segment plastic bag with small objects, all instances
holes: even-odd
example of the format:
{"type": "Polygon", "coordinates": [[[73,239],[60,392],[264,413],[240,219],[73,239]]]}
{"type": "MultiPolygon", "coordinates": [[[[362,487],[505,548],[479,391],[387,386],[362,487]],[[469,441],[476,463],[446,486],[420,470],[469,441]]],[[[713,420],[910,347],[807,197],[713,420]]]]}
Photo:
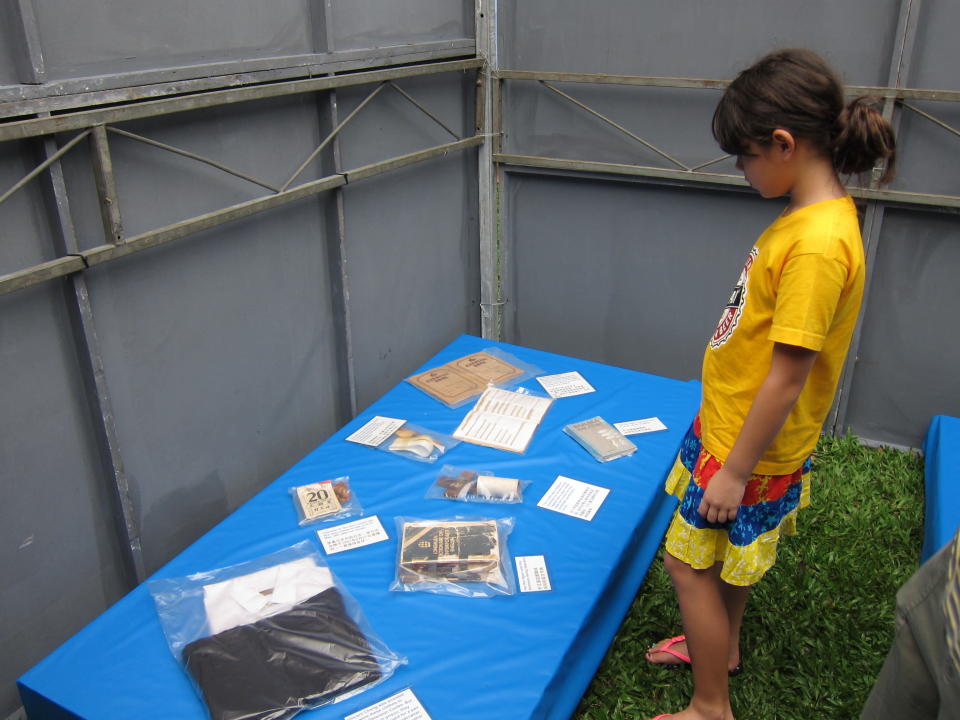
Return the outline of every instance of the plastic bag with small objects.
{"type": "Polygon", "coordinates": [[[491,471],[460,468],[445,464],[436,479],[427,490],[425,499],[442,499],[467,502],[510,503],[523,503],[523,490],[531,483],[513,478],[497,476],[491,471]]]}
{"type": "Polygon", "coordinates": [[[433,463],[461,441],[448,435],[424,428],[407,422],[399,428],[376,448],[389,452],[420,462],[433,463]]]}

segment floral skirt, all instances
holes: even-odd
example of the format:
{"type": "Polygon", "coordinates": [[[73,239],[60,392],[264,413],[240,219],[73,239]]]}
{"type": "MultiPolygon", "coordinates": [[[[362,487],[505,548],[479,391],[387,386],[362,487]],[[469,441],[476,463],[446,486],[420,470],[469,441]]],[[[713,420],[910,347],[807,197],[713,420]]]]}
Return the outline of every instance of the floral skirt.
{"type": "Polygon", "coordinates": [[[795,472],[785,475],[751,475],[735,519],[726,523],[710,523],[697,512],[705,490],[722,463],[701,446],[699,416],[694,421],[684,440],[677,458],[666,480],[665,490],[680,499],[680,504],[666,533],[666,551],[695,569],[706,569],[722,562],[721,578],[730,585],[745,586],[755,584],[775,563],[778,543],[782,533],[795,535],[798,510],[810,504],[810,458],[795,472]]]}

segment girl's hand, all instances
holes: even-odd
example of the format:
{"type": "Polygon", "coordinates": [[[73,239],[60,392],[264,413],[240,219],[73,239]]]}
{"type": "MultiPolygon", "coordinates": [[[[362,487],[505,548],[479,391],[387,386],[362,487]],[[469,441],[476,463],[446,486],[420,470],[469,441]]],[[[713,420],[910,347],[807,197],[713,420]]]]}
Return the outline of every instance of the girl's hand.
{"type": "Polygon", "coordinates": [[[708,521],[712,523],[726,523],[735,519],[745,491],[747,478],[740,479],[725,467],[721,467],[711,478],[697,512],[708,521]]]}

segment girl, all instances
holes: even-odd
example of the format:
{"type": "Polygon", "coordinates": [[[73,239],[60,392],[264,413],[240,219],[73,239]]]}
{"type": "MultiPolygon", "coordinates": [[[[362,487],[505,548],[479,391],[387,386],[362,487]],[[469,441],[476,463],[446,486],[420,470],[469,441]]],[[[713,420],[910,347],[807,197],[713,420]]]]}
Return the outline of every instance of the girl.
{"type": "Polygon", "coordinates": [[[764,198],[789,196],[789,204],[752,247],[730,299],[705,352],[702,375],[703,393],[701,409],[688,434],[665,488],[682,500],[667,532],[664,562],[673,582],[686,634],[660,642],[647,652],[648,662],[661,663],[691,662],[695,692],[687,708],[671,717],[677,720],[733,720],[727,677],[743,670],[738,639],[750,588],[774,563],[780,533],[794,534],[797,510],[809,503],[809,462],[833,398],[859,310],[864,284],[864,256],[856,208],[837,175],[866,172],[879,160],[888,160],[881,183],[892,177],[895,146],[892,128],[864,97],[844,105],[843,89],[825,60],[808,50],[783,50],[769,54],[744,71],[728,86],[713,115],[713,134],[724,151],[737,156],[737,167],[764,198]]]}

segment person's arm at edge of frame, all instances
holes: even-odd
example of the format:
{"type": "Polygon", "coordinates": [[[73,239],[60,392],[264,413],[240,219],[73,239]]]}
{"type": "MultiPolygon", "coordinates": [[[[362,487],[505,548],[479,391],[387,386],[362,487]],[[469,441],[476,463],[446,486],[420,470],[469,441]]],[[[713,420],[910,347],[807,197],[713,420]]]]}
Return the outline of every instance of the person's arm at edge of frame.
{"type": "Polygon", "coordinates": [[[735,518],[748,481],[756,465],[781,429],[801,392],[818,354],[816,350],[775,342],[770,369],[753,402],[738,436],[724,464],[711,479],[698,510],[699,514],[711,522],[724,523],[735,518]]]}

